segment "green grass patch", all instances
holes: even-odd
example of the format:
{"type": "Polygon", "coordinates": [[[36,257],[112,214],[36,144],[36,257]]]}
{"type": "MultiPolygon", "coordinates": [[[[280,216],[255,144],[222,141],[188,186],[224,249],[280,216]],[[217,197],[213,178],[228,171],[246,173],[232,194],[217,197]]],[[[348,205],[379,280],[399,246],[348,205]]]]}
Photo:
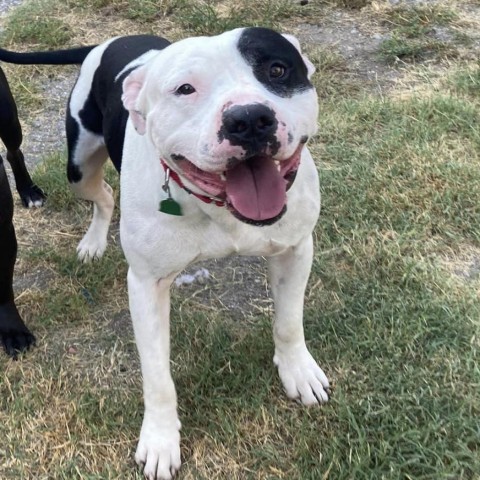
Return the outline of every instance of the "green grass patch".
{"type": "Polygon", "coordinates": [[[150,0],[129,0],[127,9],[125,14],[127,18],[137,21],[146,22],[152,22],[159,18],[169,15],[173,13],[186,4],[185,0],[158,0],[154,1],[150,0]]]}
{"type": "Polygon", "coordinates": [[[82,10],[94,8],[100,9],[108,13],[114,12],[117,16],[143,23],[151,23],[166,17],[170,17],[188,33],[196,35],[214,35],[238,27],[254,26],[279,27],[281,21],[296,13],[300,13],[299,6],[288,0],[275,1],[271,0],[262,0],[258,1],[248,0],[239,3],[231,2],[221,2],[210,0],[196,0],[188,2],[184,0],[89,0],[85,2],[76,0],[69,0],[68,5],[82,10]]]}
{"type": "Polygon", "coordinates": [[[320,46],[313,48],[307,48],[304,52],[317,69],[311,80],[316,88],[319,99],[331,99],[335,97],[354,96],[360,91],[361,85],[353,77],[349,72],[346,60],[340,55],[330,49],[320,46]]]}
{"type": "Polygon", "coordinates": [[[480,64],[469,69],[463,69],[451,76],[448,82],[449,85],[459,92],[466,94],[472,97],[478,101],[480,97],[480,64]]]}
{"type": "Polygon", "coordinates": [[[454,10],[440,5],[409,6],[401,5],[385,11],[385,22],[392,27],[391,37],[381,43],[380,54],[389,64],[399,60],[410,62],[434,58],[453,57],[458,53],[453,41],[454,33],[447,30],[458,17],[454,10]],[[437,35],[437,28],[447,29],[442,35],[437,35]],[[447,39],[442,37],[453,37],[447,39]]]}
{"type": "Polygon", "coordinates": [[[186,5],[186,0],[88,0],[84,1],[80,0],[68,0],[67,5],[71,8],[75,8],[87,11],[92,8],[103,10],[106,14],[114,12],[115,15],[143,23],[151,23],[171,14],[180,8],[186,5]]]}
{"type": "Polygon", "coordinates": [[[250,0],[238,3],[231,3],[227,5],[221,5],[214,1],[196,2],[191,2],[183,9],[178,12],[176,19],[185,30],[196,35],[212,35],[219,34],[225,31],[239,27],[260,26],[275,28],[280,27],[282,21],[297,12],[299,7],[293,3],[287,0],[276,1],[270,0],[262,0],[258,1],[250,0]]]}
{"type": "Polygon", "coordinates": [[[420,37],[431,32],[433,28],[440,26],[447,26],[452,24],[458,17],[454,10],[440,5],[430,4],[432,5],[411,6],[401,5],[386,11],[386,20],[398,33],[408,37],[420,37]]]}
{"type": "Polygon", "coordinates": [[[48,193],[48,208],[56,212],[72,209],[77,207],[81,204],[75,197],[71,190],[67,179],[66,160],[66,152],[55,152],[44,159],[34,172],[32,177],[35,183],[39,185],[48,193]]]}
{"type": "Polygon", "coordinates": [[[373,2],[370,0],[335,0],[336,5],[337,5],[344,8],[351,9],[359,9],[371,4],[373,2]]]}
{"type": "Polygon", "coordinates": [[[322,157],[335,173],[339,169],[344,172],[344,181],[327,192],[323,211],[329,208],[328,202],[335,199],[340,188],[359,209],[356,213],[335,202],[332,206],[339,223],[335,222],[335,228],[361,229],[360,237],[374,231],[407,233],[413,224],[422,241],[438,234],[440,242],[449,247],[462,239],[477,241],[480,233],[476,219],[480,213],[480,198],[477,193],[480,186],[478,148],[480,144],[480,134],[476,126],[480,120],[478,106],[459,98],[439,96],[428,100],[416,99],[402,102],[374,99],[363,102],[351,101],[335,105],[330,116],[322,116],[322,137],[326,144],[322,157]]]}
{"type": "Polygon", "coordinates": [[[400,61],[412,62],[426,60],[435,57],[453,58],[458,55],[457,49],[448,42],[432,38],[407,38],[395,33],[392,36],[392,37],[382,42],[379,49],[380,56],[388,63],[394,63],[400,61]]]}
{"type": "Polygon", "coordinates": [[[323,195],[323,212],[317,234],[316,259],[312,282],[321,281],[321,293],[310,293],[307,311],[307,338],[314,339],[323,358],[330,357],[326,364],[335,365],[337,376],[333,398],[336,414],[331,417],[329,409],[323,410],[322,419],[326,416],[328,441],[322,442],[321,453],[325,461],[302,463],[302,478],[320,478],[327,467],[331,478],[408,478],[423,479],[474,478],[480,470],[478,451],[478,426],[473,420],[480,408],[476,391],[479,381],[477,334],[480,307],[477,277],[460,277],[455,262],[461,255],[461,245],[467,243],[480,255],[480,232],[478,220],[480,213],[480,190],[478,107],[461,97],[437,95],[432,98],[395,101],[370,98],[323,105],[320,121],[322,148],[317,151],[320,160],[323,195]]]}
{"type": "Polygon", "coordinates": [[[7,19],[0,37],[3,44],[8,45],[14,43],[26,43],[31,44],[40,49],[52,49],[62,47],[69,42],[73,35],[70,26],[60,18],[55,17],[52,13],[58,10],[57,3],[51,0],[41,0],[36,2],[30,1],[14,9],[7,19]]]}

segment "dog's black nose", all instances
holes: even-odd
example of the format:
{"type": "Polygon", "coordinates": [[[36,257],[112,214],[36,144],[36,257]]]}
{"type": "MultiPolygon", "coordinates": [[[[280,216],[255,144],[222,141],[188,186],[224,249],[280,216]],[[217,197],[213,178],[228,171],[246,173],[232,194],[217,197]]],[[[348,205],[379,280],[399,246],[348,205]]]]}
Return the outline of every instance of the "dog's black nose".
{"type": "Polygon", "coordinates": [[[255,146],[258,147],[264,146],[268,143],[274,143],[275,140],[274,135],[277,129],[278,123],[273,110],[266,106],[261,104],[251,104],[231,107],[223,113],[223,126],[220,133],[221,136],[227,139],[234,145],[240,145],[250,149],[255,146]]]}

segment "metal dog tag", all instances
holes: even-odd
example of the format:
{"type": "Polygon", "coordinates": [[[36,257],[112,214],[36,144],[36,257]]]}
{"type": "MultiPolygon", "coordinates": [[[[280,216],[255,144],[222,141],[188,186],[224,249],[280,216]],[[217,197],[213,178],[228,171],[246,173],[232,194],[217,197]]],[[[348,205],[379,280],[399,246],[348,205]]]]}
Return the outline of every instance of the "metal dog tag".
{"type": "Polygon", "coordinates": [[[173,199],[173,198],[170,197],[166,199],[161,201],[159,207],[159,211],[163,213],[169,214],[171,215],[182,216],[182,210],[180,204],[173,199]]]}
{"type": "Polygon", "coordinates": [[[165,182],[162,188],[167,194],[168,198],[165,199],[160,202],[159,209],[160,212],[172,215],[178,216],[182,216],[182,210],[180,204],[172,198],[169,186],[170,176],[170,170],[168,167],[165,172],[165,182]]]}

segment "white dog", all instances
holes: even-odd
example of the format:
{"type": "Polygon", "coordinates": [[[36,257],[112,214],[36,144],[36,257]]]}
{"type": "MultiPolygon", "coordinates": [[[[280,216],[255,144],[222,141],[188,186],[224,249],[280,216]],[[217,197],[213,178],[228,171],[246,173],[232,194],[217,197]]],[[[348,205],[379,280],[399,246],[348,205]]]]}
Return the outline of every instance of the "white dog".
{"type": "MultiPolygon", "coordinates": [[[[273,332],[275,347],[274,361],[288,396],[308,405],[327,401],[328,380],[306,348],[303,327],[303,301],[313,257],[312,233],[319,214],[320,199],[317,169],[305,144],[316,131],[318,109],[316,93],[309,79],[315,68],[301,53],[297,39],[262,28],[237,29],[215,37],[190,38],[173,44],[154,36],[117,37],[93,49],[86,57],[70,99],[67,117],[67,132],[69,153],[68,178],[79,197],[95,202],[92,224],[77,248],[80,258],[85,260],[103,255],[113,208],[111,189],[103,180],[102,166],[109,155],[121,174],[121,243],[129,264],[128,283],[130,307],[143,375],[145,413],[136,455],[147,479],[171,479],[180,466],[180,439],[175,386],[170,373],[169,356],[170,286],[176,275],[193,262],[232,255],[258,255],[268,257],[268,268],[275,309],[273,332]]],[[[68,63],[68,51],[49,53],[61,59],[55,63],[68,63]]]]}

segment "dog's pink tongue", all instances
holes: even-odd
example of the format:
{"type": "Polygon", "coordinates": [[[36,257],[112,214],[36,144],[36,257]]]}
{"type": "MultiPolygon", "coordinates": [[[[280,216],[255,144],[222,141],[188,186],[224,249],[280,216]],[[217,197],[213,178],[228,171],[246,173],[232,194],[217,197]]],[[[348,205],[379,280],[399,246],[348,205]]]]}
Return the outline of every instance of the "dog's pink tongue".
{"type": "Polygon", "coordinates": [[[226,172],[226,194],[232,205],[242,216],[254,220],[266,220],[274,217],[280,214],[286,202],[286,185],[285,181],[278,171],[274,162],[271,158],[265,157],[256,157],[240,164],[226,172]]]}

